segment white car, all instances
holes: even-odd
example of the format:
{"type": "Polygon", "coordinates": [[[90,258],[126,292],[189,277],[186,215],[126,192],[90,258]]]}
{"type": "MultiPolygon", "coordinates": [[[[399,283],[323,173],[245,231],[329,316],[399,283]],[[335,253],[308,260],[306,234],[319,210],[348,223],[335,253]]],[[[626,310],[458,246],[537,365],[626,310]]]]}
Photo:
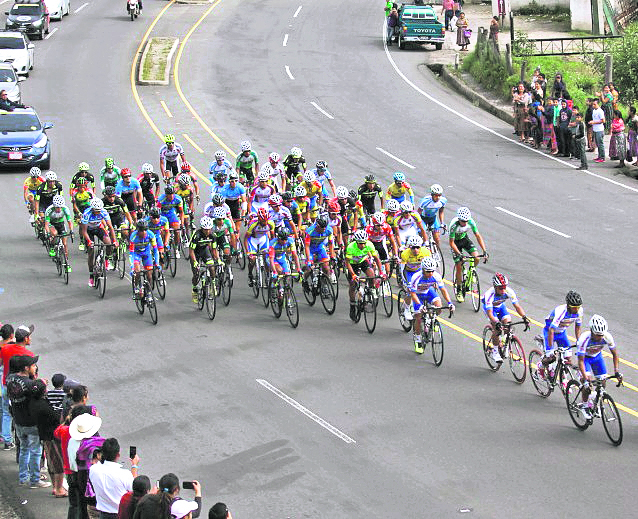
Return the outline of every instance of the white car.
{"type": "Polygon", "coordinates": [[[24,80],[24,78],[18,78],[12,65],[7,63],[0,63],[0,90],[5,90],[7,94],[8,99],[14,102],[21,103],[21,94],[19,82],[24,80]]]}
{"type": "Polygon", "coordinates": [[[18,75],[28,77],[30,71],[34,65],[34,44],[30,42],[27,36],[20,32],[16,31],[0,31],[0,62],[6,62],[12,65],[18,75]]]}
{"type": "Polygon", "coordinates": [[[70,11],[70,0],[45,0],[45,3],[49,12],[51,20],[52,19],[58,20],[62,21],[63,16],[69,15],[70,11]]]}

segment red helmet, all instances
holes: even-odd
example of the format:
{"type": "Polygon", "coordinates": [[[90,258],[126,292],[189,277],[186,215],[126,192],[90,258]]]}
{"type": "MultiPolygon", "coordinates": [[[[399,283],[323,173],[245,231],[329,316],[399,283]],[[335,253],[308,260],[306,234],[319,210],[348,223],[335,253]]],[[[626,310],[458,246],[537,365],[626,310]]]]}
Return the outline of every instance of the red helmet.
{"type": "Polygon", "coordinates": [[[181,163],[181,171],[184,172],[190,172],[191,170],[191,164],[185,161],[181,163]]]}
{"type": "Polygon", "coordinates": [[[264,208],[262,207],[258,209],[257,214],[258,218],[261,220],[267,220],[268,218],[268,211],[264,208]]]}
{"type": "Polygon", "coordinates": [[[123,176],[128,175],[132,175],[130,168],[124,168],[122,169],[121,170],[120,175],[123,176]]]}
{"type": "Polygon", "coordinates": [[[508,279],[504,274],[497,272],[496,272],[492,278],[492,282],[494,287],[506,287],[508,284],[508,279]]]}
{"type": "Polygon", "coordinates": [[[340,207],[339,203],[335,200],[331,200],[328,204],[328,208],[330,212],[340,212],[340,207]]]}

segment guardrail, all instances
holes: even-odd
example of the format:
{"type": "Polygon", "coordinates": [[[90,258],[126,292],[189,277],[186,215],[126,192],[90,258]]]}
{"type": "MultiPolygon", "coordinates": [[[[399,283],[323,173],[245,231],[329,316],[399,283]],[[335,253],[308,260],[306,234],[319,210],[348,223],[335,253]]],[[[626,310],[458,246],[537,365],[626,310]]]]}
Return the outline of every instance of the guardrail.
{"type": "Polygon", "coordinates": [[[610,44],[617,39],[622,39],[622,36],[592,36],[565,38],[526,39],[518,44],[514,40],[513,49],[513,53],[518,56],[576,55],[580,54],[601,53],[605,53],[609,51],[610,44]]]}

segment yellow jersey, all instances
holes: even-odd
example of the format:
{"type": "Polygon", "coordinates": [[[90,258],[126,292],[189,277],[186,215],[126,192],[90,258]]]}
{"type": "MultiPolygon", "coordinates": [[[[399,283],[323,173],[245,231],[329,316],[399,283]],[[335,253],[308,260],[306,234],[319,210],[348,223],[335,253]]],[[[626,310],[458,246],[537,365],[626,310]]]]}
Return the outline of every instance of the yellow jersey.
{"type": "Polygon", "coordinates": [[[401,262],[405,264],[405,270],[413,272],[418,271],[421,267],[421,261],[425,258],[431,256],[430,250],[426,247],[422,246],[416,253],[413,253],[412,249],[408,248],[403,251],[400,256],[401,262]]]}
{"type": "Polygon", "coordinates": [[[29,176],[25,180],[23,185],[31,192],[35,192],[40,185],[44,182],[43,178],[39,176],[40,177],[33,178],[29,176]]]}

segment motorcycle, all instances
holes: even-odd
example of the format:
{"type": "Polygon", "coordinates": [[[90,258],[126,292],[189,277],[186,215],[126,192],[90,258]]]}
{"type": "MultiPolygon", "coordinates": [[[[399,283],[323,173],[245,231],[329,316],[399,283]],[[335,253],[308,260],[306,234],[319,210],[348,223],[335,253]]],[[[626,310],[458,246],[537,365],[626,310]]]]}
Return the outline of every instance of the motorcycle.
{"type": "Polygon", "coordinates": [[[140,12],[138,0],[128,0],[128,11],[132,22],[133,20],[139,16],[140,12]]]}

